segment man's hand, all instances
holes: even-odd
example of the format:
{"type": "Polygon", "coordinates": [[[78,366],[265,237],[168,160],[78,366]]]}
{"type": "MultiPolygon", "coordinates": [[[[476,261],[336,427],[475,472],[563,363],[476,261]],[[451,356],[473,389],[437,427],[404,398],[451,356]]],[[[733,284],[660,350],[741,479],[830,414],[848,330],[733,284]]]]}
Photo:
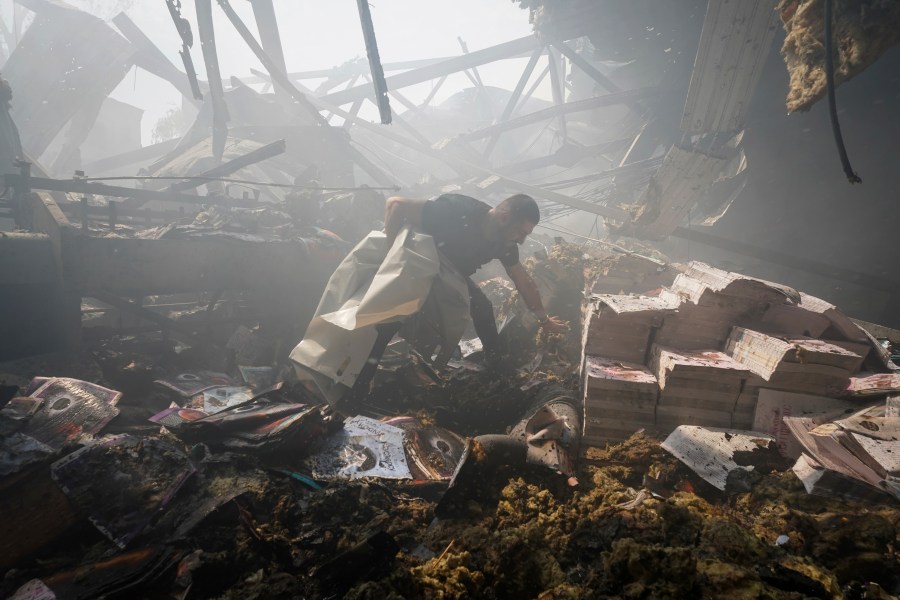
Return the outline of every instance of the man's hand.
{"type": "Polygon", "coordinates": [[[422,224],[422,216],[425,200],[412,199],[396,196],[387,199],[385,207],[384,230],[387,238],[388,246],[390,246],[404,225],[408,225],[414,229],[418,230],[422,224]]]}

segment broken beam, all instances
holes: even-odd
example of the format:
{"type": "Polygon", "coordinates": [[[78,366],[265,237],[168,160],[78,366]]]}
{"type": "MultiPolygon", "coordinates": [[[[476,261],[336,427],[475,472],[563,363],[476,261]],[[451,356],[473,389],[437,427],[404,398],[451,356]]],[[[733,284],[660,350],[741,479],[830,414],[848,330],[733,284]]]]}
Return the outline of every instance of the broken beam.
{"type": "Polygon", "coordinates": [[[533,112],[518,118],[486,127],[479,130],[461,135],[460,139],[470,141],[492,136],[505,131],[533,124],[565,114],[586,111],[601,107],[629,103],[635,100],[659,95],[660,91],[659,87],[648,87],[634,90],[630,90],[562,104],[533,112]]]}
{"type": "Polygon", "coordinates": [[[211,103],[213,115],[213,153],[216,159],[220,160],[223,154],[227,136],[228,109],[224,99],[224,92],[218,62],[211,4],[211,0],[196,0],[195,4],[199,35],[210,88],[211,103]]]}
{"type": "Polygon", "coordinates": [[[488,177],[494,177],[508,188],[531,195],[537,198],[551,201],[594,214],[623,221],[628,219],[628,213],[621,209],[600,205],[554,192],[507,177],[480,165],[458,158],[443,150],[433,148],[395,133],[389,128],[380,127],[333,105],[329,105],[322,98],[313,98],[314,102],[326,110],[330,110],[339,116],[355,124],[417,151],[423,155],[436,158],[460,173],[467,171],[488,177]]]}
{"type": "Polygon", "coordinates": [[[180,140],[177,138],[142,147],[131,151],[98,159],[84,165],[83,170],[88,173],[105,172],[141,162],[145,162],[159,157],[164,154],[173,150],[178,146],[180,140]]]}
{"type": "MultiPolygon", "coordinates": [[[[266,53],[283,72],[287,70],[278,24],[272,0],[250,0],[258,30],[261,44],[266,53]]],[[[275,94],[283,100],[290,100],[290,95],[283,88],[275,87],[275,94]]]]}
{"type": "Polygon", "coordinates": [[[208,170],[195,177],[185,177],[185,181],[172,184],[168,189],[169,192],[176,192],[182,190],[195,188],[205,184],[209,179],[227,176],[243,168],[281,154],[286,151],[286,142],[282,139],[263,146],[208,170]]]}
{"type": "MultiPolygon", "coordinates": [[[[565,42],[552,43],[551,45],[589,76],[598,84],[609,92],[614,93],[621,92],[622,89],[575,51],[565,42]]],[[[638,102],[626,103],[629,108],[639,115],[644,115],[648,110],[638,102]]]]}
{"type": "MultiPolygon", "coordinates": [[[[273,83],[283,87],[297,103],[311,114],[317,124],[326,127],[330,127],[328,121],[320,114],[318,109],[289,79],[284,71],[280,70],[263,49],[231,6],[228,0],[217,0],[221,8],[244,41],[269,73],[273,83]]],[[[353,160],[375,180],[380,186],[393,186],[394,182],[356,149],[351,148],[353,160]]]]}
{"type": "MultiPolygon", "coordinates": [[[[413,85],[465,70],[501,59],[512,58],[525,53],[530,53],[542,44],[533,36],[527,36],[491,47],[466,54],[434,64],[395,75],[385,78],[388,88],[394,90],[413,85]]],[[[340,105],[352,102],[368,95],[368,85],[362,85],[338,91],[321,98],[331,104],[340,105]]]]}
{"type": "MultiPolygon", "coordinates": [[[[145,202],[150,201],[178,202],[190,204],[216,204],[215,199],[204,196],[191,195],[107,185],[78,180],[59,180],[47,178],[29,177],[28,182],[32,189],[94,195],[131,198],[145,202]]],[[[10,186],[20,185],[23,176],[17,174],[6,174],[4,176],[5,185],[10,186]]]]}
{"type": "MultiPolygon", "coordinates": [[[[535,67],[543,52],[543,48],[538,48],[532,54],[515,87],[510,96],[506,106],[498,120],[494,124],[506,122],[512,114],[514,109],[521,97],[525,87],[533,72],[535,67]]],[[[499,138],[499,134],[494,134],[488,142],[483,154],[484,159],[488,159],[496,145],[499,138]]]]}
{"type": "MultiPolygon", "coordinates": [[[[196,73],[182,73],[125,13],[121,12],[111,20],[123,35],[137,50],[135,57],[136,65],[172,84],[182,95],[186,99],[194,105],[199,105],[198,100],[203,97],[197,98],[193,86],[196,79],[196,73]],[[193,81],[189,80],[193,76],[193,81]]],[[[198,82],[196,91],[200,91],[198,82]]]]}
{"type": "MultiPolygon", "coordinates": [[[[559,108],[566,104],[564,83],[560,65],[557,62],[557,58],[552,50],[548,49],[548,62],[550,69],[551,89],[554,108],[559,108]]],[[[567,126],[564,111],[558,109],[557,113],[559,132],[565,144],[568,139],[567,126]]]]}
{"type": "Polygon", "coordinates": [[[376,40],[374,26],[369,8],[368,0],[357,0],[357,4],[365,42],[375,94],[376,104],[379,110],[380,119],[382,124],[390,124],[392,116],[388,95],[388,90],[383,69],[380,58],[376,40]]]}

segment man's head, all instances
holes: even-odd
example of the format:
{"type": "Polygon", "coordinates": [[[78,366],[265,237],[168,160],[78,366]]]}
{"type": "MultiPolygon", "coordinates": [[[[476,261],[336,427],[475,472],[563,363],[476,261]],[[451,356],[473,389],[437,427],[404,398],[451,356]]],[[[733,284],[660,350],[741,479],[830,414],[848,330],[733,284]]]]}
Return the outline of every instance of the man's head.
{"type": "Polygon", "coordinates": [[[500,232],[505,241],[522,244],[540,220],[540,212],[537,204],[533,198],[525,194],[516,194],[504,200],[493,209],[494,217],[498,223],[500,232]]]}

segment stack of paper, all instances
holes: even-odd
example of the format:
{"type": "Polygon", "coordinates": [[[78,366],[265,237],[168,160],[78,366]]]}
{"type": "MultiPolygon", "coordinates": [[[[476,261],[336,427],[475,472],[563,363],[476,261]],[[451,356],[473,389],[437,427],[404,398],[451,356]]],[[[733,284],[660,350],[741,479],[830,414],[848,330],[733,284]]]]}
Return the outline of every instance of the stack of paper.
{"type": "Polygon", "coordinates": [[[589,356],[585,362],[584,397],[584,407],[585,415],[582,439],[586,445],[602,446],[609,442],[622,441],[640,429],[653,427],[658,393],[657,378],[643,365],[589,356]]]}
{"type": "Polygon", "coordinates": [[[685,270],[661,296],[672,294],[682,299],[678,312],[667,316],[655,340],[658,344],[691,350],[710,349],[721,349],[735,324],[759,321],[770,306],[784,304],[792,298],[799,298],[799,293],[784,286],[723,271],[698,262],[693,262],[686,265],[685,270]]]}
{"type": "Polygon", "coordinates": [[[797,338],[793,339],[783,339],[741,327],[735,327],[726,343],[726,352],[766,381],[763,387],[826,396],[842,395],[848,384],[850,375],[858,369],[863,360],[861,356],[830,343],[819,340],[797,338]]]}
{"type": "Polygon", "coordinates": [[[673,269],[661,261],[634,253],[618,255],[614,260],[606,261],[602,270],[592,285],[591,291],[595,294],[620,294],[633,292],[640,293],[665,285],[671,282],[675,275],[670,273],[673,269]]]}
{"type": "Polygon", "coordinates": [[[632,295],[600,295],[592,297],[585,323],[583,351],[585,356],[600,356],[610,359],[636,363],[644,363],[648,349],[651,331],[662,323],[663,316],[677,307],[670,299],[632,295]]]}
{"type": "Polygon", "coordinates": [[[659,381],[660,393],[656,417],[657,428],[663,432],[669,432],[679,425],[685,424],[718,427],[731,427],[732,415],[744,381],[752,375],[748,368],[738,363],[724,353],[717,351],[678,351],[656,345],[653,349],[650,368],[659,381]]]}

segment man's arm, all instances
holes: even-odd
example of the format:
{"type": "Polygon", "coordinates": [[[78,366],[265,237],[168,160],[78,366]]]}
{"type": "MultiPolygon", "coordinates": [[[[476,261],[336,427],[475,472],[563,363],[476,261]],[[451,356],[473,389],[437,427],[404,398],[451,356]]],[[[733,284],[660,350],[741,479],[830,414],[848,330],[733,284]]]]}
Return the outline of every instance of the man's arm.
{"type": "Polygon", "coordinates": [[[568,330],[568,323],[556,317],[549,316],[544,308],[538,286],[520,262],[510,266],[505,267],[508,275],[521,295],[526,305],[534,314],[546,331],[558,333],[568,330]]]}
{"type": "Polygon", "coordinates": [[[409,225],[414,229],[421,230],[423,210],[426,200],[414,199],[397,196],[388,198],[386,202],[385,209],[384,228],[389,245],[392,244],[397,235],[404,225],[409,225]]]}

